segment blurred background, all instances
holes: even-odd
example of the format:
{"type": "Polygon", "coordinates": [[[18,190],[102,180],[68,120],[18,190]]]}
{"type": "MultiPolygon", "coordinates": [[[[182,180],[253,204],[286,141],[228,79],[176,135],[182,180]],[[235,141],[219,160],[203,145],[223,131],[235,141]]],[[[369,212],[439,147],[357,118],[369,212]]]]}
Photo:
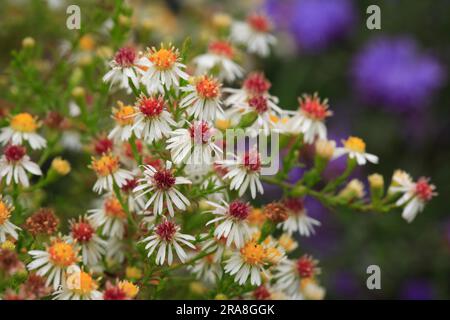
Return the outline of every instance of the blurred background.
{"type": "MultiPolygon", "coordinates": [[[[330,212],[312,199],[307,199],[309,214],[323,222],[315,237],[299,239],[302,249],[321,260],[322,283],[327,289],[327,299],[450,299],[450,291],[450,185],[450,96],[448,70],[450,63],[450,0],[404,0],[377,1],[355,0],[273,0],[259,1],[153,0],[149,1],[128,1],[131,13],[122,20],[132,31],[127,42],[151,45],[172,40],[178,47],[186,36],[191,36],[193,54],[202,52],[210,35],[212,19],[218,13],[225,13],[236,19],[243,19],[252,11],[264,11],[272,18],[279,41],[270,58],[247,62],[247,69],[256,68],[264,71],[273,84],[272,93],[280,98],[280,105],[287,109],[294,109],[301,94],[318,92],[329,99],[334,115],[327,123],[331,139],[341,140],[351,134],[365,138],[369,152],[379,155],[381,162],[376,166],[369,166],[354,175],[363,177],[369,173],[378,172],[389,178],[395,169],[402,168],[416,177],[423,175],[431,178],[439,194],[410,225],[401,219],[400,212],[393,212],[383,216],[370,213],[330,212]],[[368,290],[366,286],[366,267],[374,264],[380,266],[382,273],[381,290],[368,290]],[[381,9],[381,30],[369,30],[366,26],[366,7],[376,3],[381,9]]],[[[36,95],[12,86],[8,74],[11,52],[20,48],[23,37],[33,37],[43,50],[42,59],[37,62],[43,75],[52,68],[56,52],[64,51],[64,46],[78,36],[77,32],[65,29],[66,9],[69,4],[79,4],[82,14],[83,34],[88,35],[77,57],[80,61],[92,54],[98,54],[109,45],[110,17],[114,14],[117,1],[109,0],[86,1],[40,0],[0,0],[0,115],[12,105],[15,96],[22,95],[25,104],[36,95]]],[[[70,161],[79,165],[70,181],[71,189],[56,184],[51,197],[45,200],[62,215],[78,215],[80,203],[94,195],[87,195],[88,183],[80,178],[88,159],[70,161]]],[[[345,164],[338,161],[326,172],[331,176],[342,169],[345,164]]],[[[291,172],[291,180],[297,179],[302,172],[291,172]]],[[[273,190],[272,197],[276,198],[277,190],[273,190]]],[[[65,155],[74,159],[77,154],[65,155]]],[[[60,105],[53,108],[68,108],[60,105]]],[[[65,77],[63,69],[60,76],[65,77]]]]}

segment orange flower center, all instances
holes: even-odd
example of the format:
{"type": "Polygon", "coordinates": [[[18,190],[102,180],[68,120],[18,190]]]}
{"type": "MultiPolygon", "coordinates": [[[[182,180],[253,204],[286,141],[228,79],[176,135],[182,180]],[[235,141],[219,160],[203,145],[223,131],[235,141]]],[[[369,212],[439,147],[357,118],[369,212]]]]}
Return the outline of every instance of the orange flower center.
{"type": "Polygon", "coordinates": [[[0,200],[0,225],[2,225],[10,218],[11,214],[11,210],[9,206],[7,204],[0,200]]]}
{"type": "Polygon", "coordinates": [[[119,169],[119,160],[117,156],[104,155],[98,159],[93,159],[91,165],[93,170],[95,171],[98,176],[104,177],[114,173],[119,169]]]}
{"type": "Polygon", "coordinates": [[[240,250],[241,255],[246,264],[255,265],[262,264],[267,257],[267,253],[263,246],[254,241],[247,242],[240,250]]]}
{"type": "Polygon", "coordinates": [[[72,245],[62,241],[56,241],[48,248],[48,252],[50,255],[50,259],[53,264],[63,267],[67,267],[71,265],[77,261],[76,252],[72,245]]]}
{"type": "Polygon", "coordinates": [[[126,214],[117,198],[113,197],[112,197],[110,198],[109,198],[105,201],[104,206],[105,214],[110,217],[123,219],[126,218],[126,214]]]}
{"type": "Polygon", "coordinates": [[[196,83],[196,90],[199,96],[204,99],[212,99],[217,98],[220,94],[220,85],[216,79],[210,78],[207,76],[202,76],[196,83]]]}
{"type": "Polygon", "coordinates": [[[126,106],[122,105],[119,109],[114,112],[114,118],[117,123],[121,126],[124,126],[133,124],[133,115],[135,112],[133,107],[131,106],[126,106]]]}
{"type": "Polygon", "coordinates": [[[82,295],[86,295],[90,293],[94,290],[98,288],[97,282],[91,277],[91,275],[85,272],[81,271],[70,275],[67,279],[67,287],[71,290],[77,294],[82,295]]]}
{"type": "Polygon", "coordinates": [[[173,50],[174,49],[168,49],[162,48],[157,51],[153,51],[149,57],[149,60],[154,64],[157,69],[162,70],[166,70],[171,69],[176,62],[178,58],[178,53],[173,50]]]}
{"type": "Polygon", "coordinates": [[[29,133],[30,132],[35,132],[38,127],[38,125],[34,117],[28,113],[21,113],[12,117],[10,125],[16,131],[25,132],[29,133]]]}

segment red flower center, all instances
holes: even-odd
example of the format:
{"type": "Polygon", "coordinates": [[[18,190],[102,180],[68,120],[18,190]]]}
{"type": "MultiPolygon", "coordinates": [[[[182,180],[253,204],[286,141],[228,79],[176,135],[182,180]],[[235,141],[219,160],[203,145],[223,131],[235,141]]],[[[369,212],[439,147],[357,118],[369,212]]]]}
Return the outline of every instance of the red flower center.
{"type": "Polygon", "coordinates": [[[110,287],[106,288],[103,294],[104,301],[105,300],[126,300],[127,298],[126,294],[122,289],[117,286],[108,286],[110,287]]]}
{"type": "Polygon", "coordinates": [[[248,24],[256,31],[265,33],[269,31],[271,26],[269,20],[265,16],[257,14],[251,14],[247,19],[248,24]]]}
{"type": "Polygon", "coordinates": [[[206,121],[201,121],[199,122],[195,122],[189,129],[190,135],[193,140],[198,144],[207,143],[211,135],[210,129],[206,121]]]}
{"type": "Polygon", "coordinates": [[[320,99],[318,97],[314,97],[306,96],[304,99],[300,100],[300,107],[303,112],[309,117],[316,120],[322,120],[326,118],[326,117],[330,115],[330,113],[327,108],[326,104],[321,103],[320,99]]]}
{"type": "Polygon", "coordinates": [[[208,51],[215,54],[224,56],[228,58],[232,59],[234,55],[234,50],[230,43],[226,41],[214,41],[210,43],[208,47],[208,51]]]}
{"type": "Polygon", "coordinates": [[[244,202],[238,200],[232,201],[229,206],[229,210],[228,211],[229,215],[240,220],[245,220],[248,216],[250,213],[251,209],[250,205],[244,202]]]}
{"type": "Polygon", "coordinates": [[[271,296],[270,292],[269,292],[265,286],[261,285],[253,291],[253,295],[256,300],[268,300],[271,296]]]}
{"type": "Polygon", "coordinates": [[[287,209],[294,213],[299,213],[303,212],[304,208],[304,204],[302,199],[300,198],[288,198],[284,200],[283,203],[287,209]]]}
{"type": "Polygon", "coordinates": [[[220,164],[216,163],[214,163],[213,166],[215,172],[219,177],[223,177],[224,176],[228,173],[228,169],[224,166],[220,164]]]}
{"type": "Polygon", "coordinates": [[[250,93],[254,95],[261,95],[265,93],[270,89],[271,85],[271,84],[265,77],[263,73],[257,72],[253,72],[248,75],[243,84],[244,89],[250,93]]]}
{"type": "Polygon", "coordinates": [[[97,154],[100,155],[107,153],[109,153],[113,148],[113,141],[107,138],[100,138],[95,142],[94,149],[97,154]]]}
{"type": "Polygon", "coordinates": [[[137,187],[138,183],[137,179],[127,179],[125,183],[121,188],[123,192],[127,193],[131,193],[133,189],[137,187]]]}
{"type": "Polygon", "coordinates": [[[114,58],[115,62],[119,65],[123,67],[128,67],[133,65],[136,58],[136,53],[134,49],[130,47],[126,47],[119,49],[114,58]]]}
{"type": "Polygon", "coordinates": [[[140,110],[145,116],[150,117],[156,117],[160,115],[163,111],[164,106],[165,104],[164,100],[162,96],[157,96],[159,97],[144,97],[140,99],[139,104],[139,108],[140,110]]]}
{"type": "Polygon", "coordinates": [[[433,196],[433,189],[432,184],[431,186],[426,178],[420,178],[416,184],[415,191],[416,194],[419,199],[423,201],[430,201],[433,196]]]}
{"type": "Polygon", "coordinates": [[[170,170],[164,169],[159,171],[158,171],[154,174],[153,178],[156,185],[158,189],[163,190],[167,190],[171,188],[175,183],[176,179],[170,170]]]}
{"type": "Polygon", "coordinates": [[[306,255],[305,255],[298,259],[296,264],[297,270],[301,278],[311,278],[317,271],[316,264],[318,263],[315,261],[310,257],[306,255]]]}
{"type": "Polygon", "coordinates": [[[26,148],[22,146],[16,145],[9,145],[5,148],[4,153],[4,154],[8,162],[15,162],[19,161],[25,156],[26,152],[26,148]]]}
{"type": "Polygon", "coordinates": [[[259,154],[256,152],[246,152],[243,159],[245,168],[250,171],[254,171],[256,172],[260,170],[261,168],[261,162],[259,154]]]}
{"type": "Polygon", "coordinates": [[[167,220],[157,225],[155,232],[159,237],[160,239],[165,241],[167,242],[171,242],[177,230],[176,229],[176,225],[172,222],[167,220]]]}
{"type": "Polygon", "coordinates": [[[268,110],[268,106],[267,99],[263,96],[255,96],[251,98],[248,101],[249,106],[255,109],[257,113],[261,114],[267,111],[268,110]]]}
{"type": "Polygon", "coordinates": [[[90,241],[95,231],[92,226],[88,223],[84,221],[79,221],[81,222],[74,223],[72,226],[71,230],[73,238],[80,242],[86,242],[90,241]]]}

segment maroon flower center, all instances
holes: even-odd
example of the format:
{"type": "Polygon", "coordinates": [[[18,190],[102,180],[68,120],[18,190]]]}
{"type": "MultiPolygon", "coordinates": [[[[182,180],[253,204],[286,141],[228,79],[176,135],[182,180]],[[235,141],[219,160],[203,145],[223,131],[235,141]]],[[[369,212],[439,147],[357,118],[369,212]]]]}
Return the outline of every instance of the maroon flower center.
{"type": "Polygon", "coordinates": [[[172,241],[177,230],[176,231],[176,226],[173,222],[169,221],[165,221],[157,225],[155,232],[159,237],[162,241],[163,240],[167,242],[171,242],[172,241]]]}
{"type": "Polygon", "coordinates": [[[123,67],[128,67],[133,65],[136,58],[136,53],[134,49],[130,47],[126,47],[119,49],[114,58],[115,62],[119,65],[123,67]]]}
{"type": "Polygon", "coordinates": [[[139,108],[140,110],[145,116],[150,117],[154,117],[159,116],[162,112],[165,104],[164,99],[160,96],[158,97],[146,97],[142,98],[139,102],[139,108]]]}
{"type": "Polygon", "coordinates": [[[201,121],[199,122],[195,122],[189,129],[190,135],[193,140],[198,144],[207,143],[211,135],[210,129],[208,125],[205,121],[201,121]]]}
{"type": "Polygon", "coordinates": [[[261,114],[267,111],[268,109],[267,99],[263,96],[255,96],[251,98],[248,101],[249,106],[255,109],[257,113],[261,114]]]}
{"type": "Polygon", "coordinates": [[[415,191],[416,194],[419,199],[423,201],[430,201],[433,196],[433,187],[431,186],[426,178],[420,178],[416,184],[415,191]]]}
{"type": "Polygon", "coordinates": [[[259,32],[268,32],[270,29],[270,23],[268,19],[264,16],[263,15],[253,14],[254,15],[250,15],[247,19],[248,24],[255,30],[259,32]]]}
{"type": "Polygon", "coordinates": [[[288,198],[284,200],[283,203],[288,210],[294,213],[300,214],[299,213],[303,212],[304,208],[304,204],[302,199],[300,198],[288,198]]]}
{"type": "Polygon", "coordinates": [[[261,285],[253,291],[253,295],[256,300],[268,300],[271,296],[270,292],[269,292],[265,286],[261,285]]]}
{"type": "Polygon", "coordinates": [[[257,72],[253,72],[248,75],[243,84],[244,89],[252,94],[257,95],[261,95],[265,93],[270,89],[271,85],[271,84],[265,77],[263,73],[257,72]]]}
{"type": "Polygon", "coordinates": [[[89,223],[81,221],[74,224],[72,226],[71,230],[73,238],[80,242],[86,242],[90,241],[94,233],[94,229],[93,228],[89,223]]]}
{"type": "Polygon", "coordinates": [[[261,168],[261,161],[258,153],[254,152],[246,152],[244,156],[243,163],[244,161],[244,166],[247,170],[256,172],[260,170],[261,168]]]}
{"type": "Polygon", "coordinates": [[[25,156],[26,152],[26,148],[22,146],[16,145],[9,145],[5,148],[4,153],[4,154],[8,162],[15,162],[19,161],[25,156]]]}
{"type": "Polygon", "coordinates": [[[159,171],[158,171],[153,175],[154,182],[157,188],[161,190],[169,190],[175,183],[176,179],[170,170],[164,169],[159,171]]]}
{"type": "Polygon", "coordinates": [[[296,265],[298,273],[301,277],[305,278],[309,278],[313,276],[317,271],[316,265],[317,263],[310,257],[306,255],[303,256],[297,260],[296,265]]]}
{"type": "Polygon", "coordinates": [[[250,213],[251,208],[250,205],[244,202],[237,200],[234,201],[230,203],[228,212],[230,216],[237,219],[242,220],[246,219],[250,213]]]}
{"type": "Polygon", "coordinates": [[[100,155],[107,153],[109,153],[113,148],[113,141],[107,138],[100,138],[95,142],[94,149],[97,154],[100,155]]]}
{"type": "Polygon", "coordinates": [[[121,189],[122,189],[123,192],[127,193],[131,193],[133,189],[137,187],[138,183],[137,179],[127,179],[121,189]]]}
{"type": "Polygon", "coordinates": [[[126,293],[120,288],[116,286],[110,286],[104,291],[103,296],[104,300],[126,300],[127,298],[126,293]]]}

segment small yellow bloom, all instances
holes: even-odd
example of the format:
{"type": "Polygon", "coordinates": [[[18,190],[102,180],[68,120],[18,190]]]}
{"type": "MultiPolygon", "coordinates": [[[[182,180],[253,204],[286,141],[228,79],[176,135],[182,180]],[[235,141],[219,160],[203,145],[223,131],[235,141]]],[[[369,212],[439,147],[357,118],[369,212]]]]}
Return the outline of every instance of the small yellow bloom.
{"type": "Polygon", "coordinates": [[[39,125],[36,118],[31,115],[32,114],[26,113],[19,113],[11,118],[10,127],[16,131],[28,133],[34,132],[38,129],[39,125]]]}
{"type": "Polygon", "coordinates": [[[226,300],[229,298],[224,294],[220,293],[216,295],[214,299],[217,300],[226,300]]]}
{"type": "Polygon", "coordinates": [[[230,128],[231,125],[231,121],[228,119],[218,119],[215,121],[215,125],[218,129],[222,130],[226,130],[226,129],[230,128]]]}
{"type": "Polygon", "coordinates": [[[315,150],[318,156],[322,158],[327,160],[331,159],[334,153],[335,147],[335,143],[334,141],[322,140],[318,140],[315,144],[315,150]]]}
{"type": "Polygon", "coordinates": [[[141,269],[140,269],[136,267],[130,266],[126,268],[126,276],[128,279],[132,279],[136,280],[142,278],[142,273],[141,269]]]}
{"type": "Polygon", "coordinates": [[[81,98],[85,96],[85,92],[84,88],[78,86],[74,88],[71,93],[73,97],[77,98],[81,98]]]}
{"type": "Polygon", "coordinates": [[[69,162],[68,161],[61,158],[62,157],[58,157],[52,160],[51,166],[57,173],[63,176],[67,175],[71,170],[71,166],[69,162]]]}
{"type": "Polygon", "coordinates": [[[382,175],[376,173],[368,176],[368,180],[370,184],[371,187],[376,189],[380,189],[384,187],[384,179],[382,175]]]}
{"type": "Polygon", "coordinates": [[[365,194],[364,187],[363,183],[357,179],[353,179],[346,185],[344,189],[340,191],[339,196],[348,200],[357,199],[361,199],[364,195],[365,194]]]}
{"type": "Polygon", "coordinates": [[[349,150],[352,151],[360,153],[364,153],[366,149],[366,145],[364,141],[360,138],[358,137],[350,136],[348,139],[343,141],[344,147],[349,150]]]}
{"type": "Polygon", "coordinates": [[[82,51],[91,51],[94,49],[95,45],[95,41],[93,37],[91,35],[87,34],[83,36],[82,36],[79,41],[79,45],[82,51]]]}
{"type": "Polygon", "coordinates": [[[216,13],[218,14],[214,14],[212,18],[212,23],[214,27],[221,28],[226,28],[230,26],[232,21],[232,19],[228,14],[220,13],[216,13]]]}
{"type": "Polygon", "coordinates": [[[0,248],[4,250],[9,250],[11,251],[15,249],[15,245],[12,241],[8,240],[6,240],[6,241],[2,243],[0,248]]]}
{"type": "Polygon", "coordinates": [[[35,42],[34,38],[30,37],[27,37],[22,40],[22,46],[25,48],[31,48],[35,46],[35,42]]]}
{"type": "Polygon", "coordinates": [[[131,299],[135,297],[136,297],[139,292],[139,287],[135,285],[131,282],[126,280],[123,280],[118,283],[119,288],[124,291],[127,297],[131,299]]]}

